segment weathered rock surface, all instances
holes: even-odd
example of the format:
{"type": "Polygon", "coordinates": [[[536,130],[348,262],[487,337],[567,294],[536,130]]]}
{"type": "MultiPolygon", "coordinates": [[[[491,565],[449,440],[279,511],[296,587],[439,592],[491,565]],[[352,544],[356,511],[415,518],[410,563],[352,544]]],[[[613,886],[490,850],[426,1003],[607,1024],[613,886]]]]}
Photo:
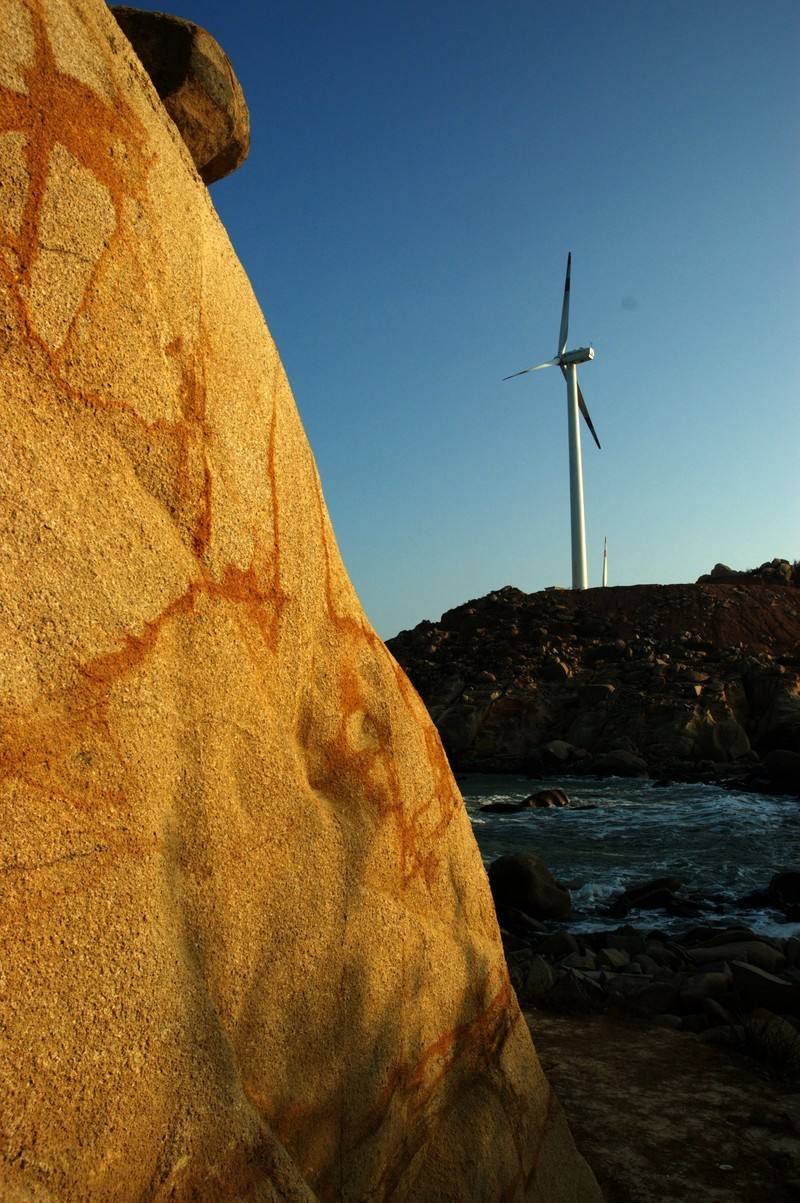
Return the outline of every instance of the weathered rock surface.
{"type": "Polygon", "coordinates": [[[250,118],[243,92],[229,59],[217,42],[207,31],[189,21],[176,17],[126,6],[113,6],[112,12],[148,74],[165,107],[175,123],[204,182],[208,185],[233,172],[247,158],[250,142],[250,118]]]}
{"type": "Polygon", "coordinates": [[[101,0],[0,0],[0,774],[0,1108],[0,1197],[10,1203],[139,1203],[150,1200],[524,1200],[570,1203],[600,1198],[540,1070],[508,980],[488,886],[466,815],[434,730],[403,673],[368,626],[341,565],[313,462],[280,362],[247,280],[150,81],[101,0]]]}
{"type": "Polygon", "coordinates": [[[452,765],[459,770],[510,771],[549,776],[556,772],[666,776],[703,780],[724,777],[753,787],[800,793],[800,590],[781,576],[743,574],[734,580],[670,586],[642,586],[526,594],[509,586],[445,613],[437,623],[424,622],[387,643],[418,689],[438,727],[452,765]]]}

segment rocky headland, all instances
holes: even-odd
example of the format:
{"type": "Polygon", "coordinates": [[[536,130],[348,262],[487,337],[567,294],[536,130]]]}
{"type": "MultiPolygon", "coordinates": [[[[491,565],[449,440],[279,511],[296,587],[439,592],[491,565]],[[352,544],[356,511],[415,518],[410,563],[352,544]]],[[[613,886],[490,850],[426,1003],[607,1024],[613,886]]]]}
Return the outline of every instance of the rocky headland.
{"type": "Polygon", "coordinates": [[[635,775],[685,780],[737,782],[748,788],[800,793],[800,573],[789,561],[775,560],[752,572],[737,573],[721,564],[695,584],[626,586],[578,591],[550,590],[529,594],[509,586],[445,612],[438,622],[425,621],[387,641],[390,649],[414,683],[435,722],[455,771],[521,772],[540,777],[562,774],[635,775]]]}

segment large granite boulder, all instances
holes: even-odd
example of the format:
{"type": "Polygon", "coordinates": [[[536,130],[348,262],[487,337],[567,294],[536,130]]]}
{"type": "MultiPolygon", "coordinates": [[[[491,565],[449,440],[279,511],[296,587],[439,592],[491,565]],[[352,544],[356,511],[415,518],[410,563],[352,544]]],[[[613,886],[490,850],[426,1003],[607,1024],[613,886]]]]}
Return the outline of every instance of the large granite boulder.
{"type": "Polygon", "coordinates": [[[343,570],[314,465],[279,358],[242,269],[148,77],[101,0],[0,0],[0,741],[0,1099],[0,1198],[11,1203],[142,1203],[148,1200],[451,1200],[600,1200],[536,1058],[507,976],[492,901],[462,802],[424,707],[366,620],[343,570]]]}

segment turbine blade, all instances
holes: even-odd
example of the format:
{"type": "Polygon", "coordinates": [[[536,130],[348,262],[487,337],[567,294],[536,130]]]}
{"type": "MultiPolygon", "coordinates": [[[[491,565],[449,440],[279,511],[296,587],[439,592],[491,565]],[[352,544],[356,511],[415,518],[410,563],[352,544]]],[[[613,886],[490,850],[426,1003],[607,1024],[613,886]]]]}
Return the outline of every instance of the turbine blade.
{"type": "MultiPolygon", "coordinates": [[[[577,387],[579,409],[599,449],[602,449],[597,435],[592,422],[579,384],[577,387]]],[[[568,380],[568,375],[567,370],[562,363],[561,368],[565,381],[568,380]]]]}
{"type": "Polygon", "coordinates": [[[599,449],[601,449],[601,445],[592,422],[579,385],[578,386],[578,402],[581,413],[599,449]]]}
{"type": "Polygon", "coordinates": [[[559,359],[554,359],[522,370],[504,378],[503,381],[534,371],[553,366],[559,366],[559,359]]]}
{"type": "Polygon", "coordinates": [[[571,261],[571,251],[568,256],[561,320],[558,349],[558,355],[562,355],[567,347],[570,293],[571,261]]]}

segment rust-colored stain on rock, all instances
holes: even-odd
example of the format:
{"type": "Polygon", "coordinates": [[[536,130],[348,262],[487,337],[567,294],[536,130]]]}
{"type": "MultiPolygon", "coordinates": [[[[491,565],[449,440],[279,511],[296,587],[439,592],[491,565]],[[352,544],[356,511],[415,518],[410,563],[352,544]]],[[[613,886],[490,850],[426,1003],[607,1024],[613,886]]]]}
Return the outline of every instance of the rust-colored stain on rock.
{"type": "MultiPolygon", "coordinates": [[[[63,147],[106,188],[117,218],[113,237],[122,237],[124,197],[143,194],[147,169],[145,132],[129,107],[114,107],[74,76],[58,70],[46,30],[43,11],[38,3],[25,7],[32,25],[34,49],[33,61],[24,68],[25,93],[0,86],[0,131],[25,132],[26,138],[23,156],[28,176],[27,196],[19,230],[6,245],[16,255],[17,269],[13,274],[6,260],[2,260],[4,276],[9,280],[30,338],[39,337],[27,313],[25,296],[31,285],[32,272],[42,250],[60,250],[70,254],[69,248],[42,247],[39,236],[40,215],[46,192],[54,147],[63,147]]],[[[113,241],[108,242],[107,253],[113,253],[113,241]]]]}
{"type": "Polygon", "coordinates": [[[592,1203],[600,1197],[544,1080],[509,985],[489,891],[458,790],[420,699],[365,618],[341,563],[313,462],[279,358],[243,271],[147,77],[100,0],[0,0],[0,422],[0,1043],[0,1198],[65,1203],[131,1203],[149,1200],[539,1201],[592,1203]]]}

